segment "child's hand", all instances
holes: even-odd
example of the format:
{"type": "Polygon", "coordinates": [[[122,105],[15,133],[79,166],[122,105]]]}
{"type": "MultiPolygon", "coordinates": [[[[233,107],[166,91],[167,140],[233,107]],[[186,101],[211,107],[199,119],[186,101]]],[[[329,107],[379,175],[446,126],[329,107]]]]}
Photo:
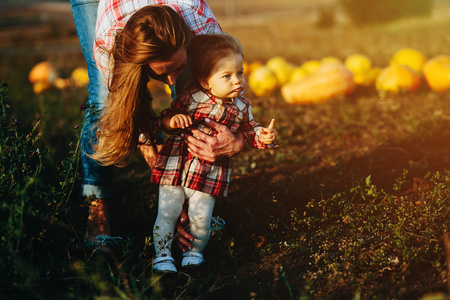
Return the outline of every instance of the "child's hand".
{"type": "Polygon", "coordinates": [[[175,129],[181,128],[184,129],[192,125],[192,121],[190,117],[183,114],[177,114],[170,119],[170,124],[169,122],[170,128],[175,129]]]}
{"type": "Polygon", "coordinates": [[[274,128],[273,130],[274,124],[275,119],[272,119],[268,127],[266,128],[261,128],[260,131],[260,137],[261,141],[265,144],[269,144],[273,143],[276,137],[276,134],[274,128]]]}

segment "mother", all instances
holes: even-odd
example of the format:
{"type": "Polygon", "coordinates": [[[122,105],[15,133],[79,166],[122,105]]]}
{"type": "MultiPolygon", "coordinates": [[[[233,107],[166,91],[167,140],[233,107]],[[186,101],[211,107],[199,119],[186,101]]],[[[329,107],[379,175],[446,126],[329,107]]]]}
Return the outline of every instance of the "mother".
{"type": "MultiPolygon", "coordinates": [[[[99,0],[94,50],[92,53],[93,30],[92,19],[87,18],[96,10],[96,0],[71,0],[72,9],[77,30],[90,75],[88,106],[90,110],[86,111],[88,122],[82,133],[82,149],[83,177],[82,190],[84,196],[96,195],[89,210],[88,223],[88,234],[90,239],[100,236],[109,237],[111,233],[107,209],[107,203],[111,195],[111,165],[125,166],[139,147],[148,164],[152,166],[158,150],[157,146],[156,116],[152,106],[152,97],[146,86],[150,78],[161,81],[179,90],[182,86],[181,80],[177,80],[182,74],[187,61],[186,48],[190,42],[191,34],[209,34],[221,32],[220,26],[206,3],[201,0],[169,1],[147,0],[99,0]],[[92,145],[95,140],[95,127],[98,121],[97,141],[93,152],[92,145]],[[101,109],[100,120],[92,110],[101,109]],[[105,81],[109,92],[105,92],[105,81]]],[[[218,131],[217,137],[210,137],[197,130],[191,130],[199,139],[186,134],[186,141],[192,154],[202,159],[213,161],[223,156],[232,156],[243,150],[243,135],[234,136],[225,126],[212,122],[210,126],[218,131]]],[[[189,246],[187,240],[181,239],[177,243],[189,246]]],[[[184,237],[191,238],[188,234],[182,231],[184,237]]]]}

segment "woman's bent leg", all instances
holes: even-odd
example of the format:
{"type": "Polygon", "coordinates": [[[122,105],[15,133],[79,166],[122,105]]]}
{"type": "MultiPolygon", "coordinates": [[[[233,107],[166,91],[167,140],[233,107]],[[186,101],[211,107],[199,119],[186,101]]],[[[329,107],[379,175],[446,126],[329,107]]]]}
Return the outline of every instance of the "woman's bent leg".
{"type": "Polygon", "coordinates": [[[93,160],[89,158],[86,154],[93,154],[92,146],[96,141],[95,129],[101,109],[105,106],[105,101],[107,93],[107,88],[97,68],[93,54],[93,48],[98,4],[98,0],[70,0],[72,12],[79,40],[87,65],[89,80],[89,87],[88,85],[89,96],[85,113],[85,121],[82,127],[81,138],[82,186],[82,194],[87,197],[93,195],[94,198],[89,209],[89,214],[87,222],[88,236],[93,237],[102,234],[110,235],[111,233],[107,207],[107,199],[111,197],[112,167],[107,167],[101,166],[93,160]]]}
{"type": "Polygon", "coordinates": [[[89,158],[86,154],[93,154],[92,145],[96,143],[96,137],[95,130],[101,110],[105,107],[105,101],[108,93],[106,85],[96,65],[93,53],[93,48],[98,5],[98,0],[70,0],[75,25],[83,54],[86,61],[89,79],[89,83],[88,87],[89,95],[87,108],[85,112],[85,122],[82,129],[81,138],[81,142],[82,152],[81,156],[82,162],[82,192],[84,196],[94,195],[99,199],[105,199],[111,197],[112,166],[107,167],[101,166],[95,161],[89,158]]]}

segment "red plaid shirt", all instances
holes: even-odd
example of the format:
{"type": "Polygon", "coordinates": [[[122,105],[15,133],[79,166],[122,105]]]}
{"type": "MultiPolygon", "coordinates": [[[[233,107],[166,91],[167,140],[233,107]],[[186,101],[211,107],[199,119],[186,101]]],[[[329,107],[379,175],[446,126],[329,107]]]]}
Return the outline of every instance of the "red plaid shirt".
{"type": "Polygon", "coordinates": [[[115,36],[117,31],[123,28],[131,16],[138,10],[146,6],[153,5],[167,5],[174,9],[186,22],[191,29],[194,35],[205,34],[213,34],[222,32],[221,28],[212,12],[207,4],[204,0],[148,0],[100,0],[99,2],[97,19],[96,34],[94,46],[94,56],[98,67],[105,81],[108,79],[112,64],[109,60],[109,52],[112,48],[115,41],[115,36]]]}
{"type": "MultiPolygon", "coordinates": [[[[225,158],[213,163],[199,159],[190,154],[186,145],[180,135],[172,135],[165,143],[159,154],[152,172],[151,182],[156,184],[179,185],[195,190],[201,191],[216,196],[227,196],[231,175],[231,158],[225,158]]],[[[256,148],[265,149],[269,147],[259,140],[259,130],[261,126],[254,120],[250,102],[242,96],[238,97],[231,103],[225,103],[209,94],[202,91],[193,90],[184,94],[172,103],[171,108],[164,110],[161,115],[187,114],[191,117],[195,127],[210,135],[216,135],[216,131],[205,125],[204,120],[208,118],[226,126],[235,134],[238,130],[243,132],[249,145],[256,148]]]]}

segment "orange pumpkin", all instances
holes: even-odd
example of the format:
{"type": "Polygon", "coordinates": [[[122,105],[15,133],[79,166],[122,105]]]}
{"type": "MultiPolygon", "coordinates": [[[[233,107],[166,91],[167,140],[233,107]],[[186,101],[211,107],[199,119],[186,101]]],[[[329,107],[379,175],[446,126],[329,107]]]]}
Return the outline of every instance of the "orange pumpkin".
{"type": "Polygon", "coordinates": [[[317,71],[320,67],[321,65],[320,61],[316,60],[309,60],[305,62],[301,65],[301,66],[307,74],[312,74],[317,71]]]}
{"type": "Polygon", "coordinates": [[[409,67],[420,75],[422,74],[422,69],[426,60],[426,58],[422,53],[415,49],[411,48],[404,48],[399,50],[395,53],[391,59],[390,64],[391,65],[405,65],[409,67]]]}
{"type": "Polygon", "coordinates": [[[51,63],[47,61],[43,61],[35,65],[31,70],[28,77],[30,83],[35,84],[38,82],[42,82],[47,84],[51,84],[58,78],[56,69],[53,67],[52,63],[51,63]]]}
{"type": "Polygon", "coordinates": [[[71,78],[76,86],[78,87],[82,87],[88,84],[89,82],[89,78],[87,69],[83,67],[79,67],[75,69],[74,69],[71,74],[71,78]]]}
{"type": "Polygon", "coordinates": [[[444,55],[439,55],[432,58],[425,63],[423,70],[424,75],[427,82],[429,86],[433,91],[437,92],[441,92],[445,91],[450,90],[450,56],[444,55]]]}
{"type": "Polygon", "coordinates": [[[420,78],[418,74],[409,67],[405,65],[391,65],[382,69],[376,80],[376,89],[380,92],[389,92],[395,94],[409,92],[414,92],[419,88],[420,84],[420,78]]]}
{"type": "MultiPolygon", "coordinates": [[[[248,64],[248,69],[246,73],[246,75],[248,75],[252,73],[253,71],[262,66],[263,66],[263,63],[259,61],[255,61],[248,64]]],[[[245,73],[245,68],[244,71],[245,73]]]]}
{"type": "Polygon", "coordinates": [[[272,70],[270,70],[267,66],[263,65],[254,70],[249,76],[249,86],[255,95],[259,97],[264,96],[270,96],[273,91],[274,90],[279,87],[279,82],[275,74],[272,70]]]}
{"type": "Polygon", "coordinates": [[[323,57],[320,61],[320,65],[322,65],[330,63],[343,63],[339,58],[332,56],[325,56],[327,57],[323,57]]]}
{"type": "Polygon", "coordinates": [[[41,93],[46,90],[50,89],[51,87],[52,86],[48,83],[43,81],[37,81],[37,82],[33,84],[33,92],[37,95],[41,93]]]}
{"type": "Polygon", "coordinates": [[[293,66],[281,56],[276,56],[270,59],[269,59],[266,65],[275,75],[280,85],[282,85],[288,81],[293,70],[293,66]]]}
{"type": "Polygon", "coordinates": [[[297,81],[307,76],[308,75],[306,71],[301,67],[297,67],[295,68],[294,68],[290,76],[289,81],[297,81]]]}
{"type": "Polygon", "coordinates": [[[368,72],[362,73],[355,73],[353,78],[355,83],[358,85],[362,86],[367,87],[373,86],[375,83],[377,78],[381,71],[381,68],[377,67],[372,67],[368,72]]]}
{"type": "Polygon", "coordinates": [[[315,72],[298,81],[291,82],[284,85],[281,89],[282,96],[286,102],[296,104],[307,104],[324,102],[339,95],[345,95],[350,93],[354,90],[355,86],[353,79],[353,74],[343,65],[339,63],[331,64],[332,63],[323,65],[315,72]]]}
{"type": "Polygon", "coordinates": [[[354,74],[358,74],[367,73],[371,70],[372,66],[371,60],[368,56],[361,54],[353,54],[349,56],[345,59],[344,65],[354,74]]]}
{"type": "Polygon", "coordinates": [[[64,89],[69,87],[71,83],[70,79],[58,78],[54,81],[53,85],[57,88],[60,89],[64,89]]]}

